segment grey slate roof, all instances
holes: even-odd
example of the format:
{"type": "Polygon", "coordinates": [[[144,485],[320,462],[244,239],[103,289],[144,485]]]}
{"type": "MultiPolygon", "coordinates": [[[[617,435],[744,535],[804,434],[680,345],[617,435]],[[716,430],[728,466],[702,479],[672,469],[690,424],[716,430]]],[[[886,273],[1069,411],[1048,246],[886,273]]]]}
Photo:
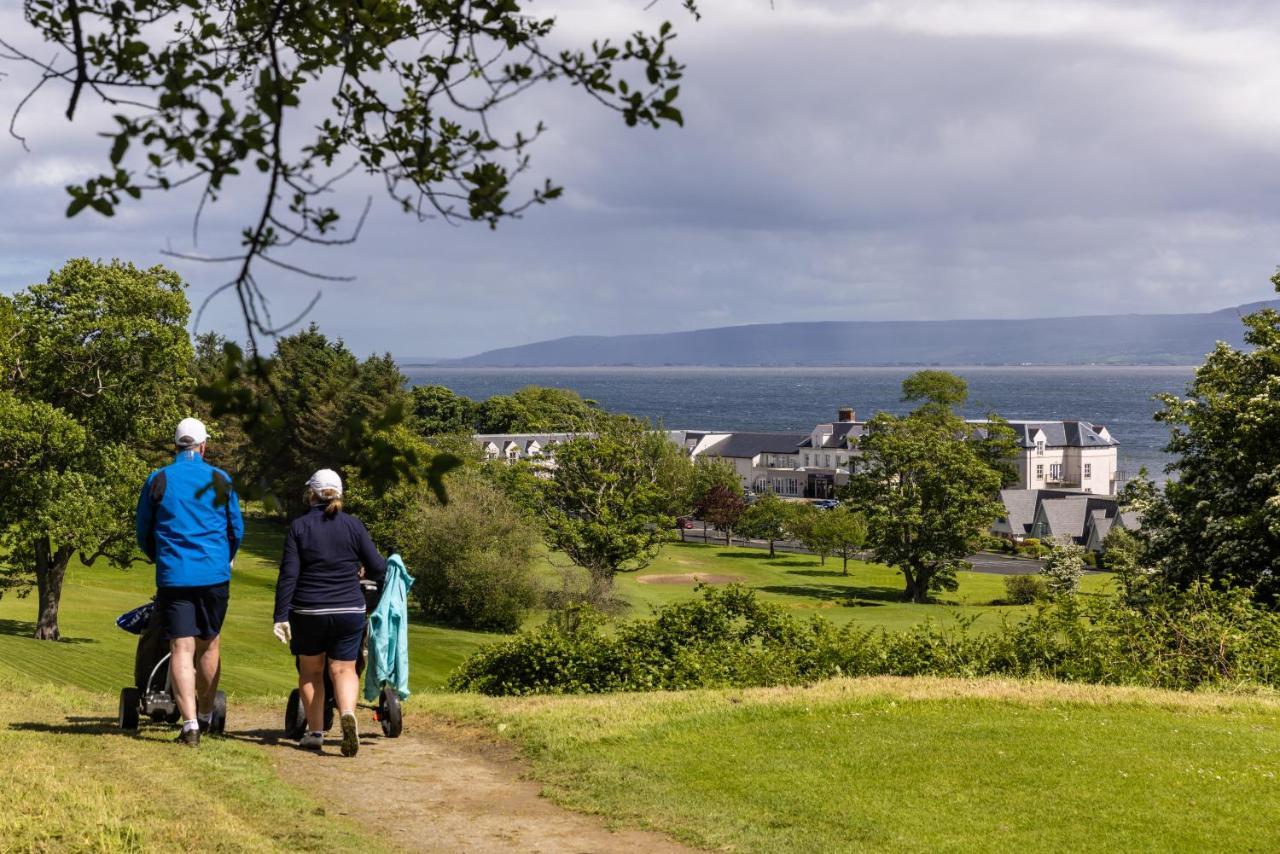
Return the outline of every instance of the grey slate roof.
{"type": "Polygon", "coordinates": [[[1001,491],[1000,496],[1005,508],[1005,515],[1011,531],[1015,536],[1027,536],[1034,521],[1038,500],[1038,494],[1037,490],[1006,489],[1001,491]]]}
{"type": "MultiPolygon", "coordinates": [[[[846,449],[850,442],[856,443],[861,436],[866,432],[866,427],[864,423],[845,422],[837,422],[832,425],[833,432],[824,438],[821,448],[836,449],[846,449]]],[[[813,448],[811,433],[800,444],[801,448],[813,448]]]]}
{"type": "Polygon", "coordinates": [[[736,432],[706,449],[703,455],[737,458],[752,458],[763,453],[781,453],[790,454],[795,453],[801,442],[806,439],[808,434],[800,433],[758,433],[736,432]]]}
{"type": "Polygon", "coordinates": [[[1015,432],[1019,445],[1024,448],[1030,448],[1035,446],[1033,438],[1038,430],[1045,434],[1047,447],[1107,447],[1119,445],[1114,439],[1106,440],[1097,431],[1102,428],[1086,421],[1010,421],[1009,425],[1015,432]]]}
{"type": "Polygon", "coordinates": [[[1070,537],[1077,540],[1083,537],[1089,501],[1084,495],[1077,497],[1057,498],[1041,501],[1041,512],[1048,526],[1048,534],[1052,537],[1070,537]]]}

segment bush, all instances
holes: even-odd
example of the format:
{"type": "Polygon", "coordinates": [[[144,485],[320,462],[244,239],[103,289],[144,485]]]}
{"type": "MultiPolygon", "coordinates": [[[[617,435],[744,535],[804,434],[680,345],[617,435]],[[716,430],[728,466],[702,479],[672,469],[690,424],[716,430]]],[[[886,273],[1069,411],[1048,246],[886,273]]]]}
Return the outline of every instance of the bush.
{"type": "Polygon", "coordinates": [[[529,610],[537,604],[540,593],[533,574],[536,534],[510,500],[496,487],[471,472],[448,480],[449,504],[443,505],[424,491],[418,491],[417,500],[401,506],[394,521],[401,553],[417,580],[410,591],[426,617],[460,627],[509,632],[516,631],[529,610]]]}
{"type": "Polygon", "coordinates": [[[1099,564],[1098,553],[1091,551],[1086,551],[1083,557],[1084,563],[1091,568],[1097,568],[1099,564]]]}
{"type": "Polygon", "coordinates": [[[1006,602],[1010,604],[1021,605],[1031,604],[1046,598],[1048,592],[1042,579],[1035,575],[1012,575],[1006,577],[1004,581],[1006,592],[1006,602]]]}
{"type": "Polygon", "coordinates": [[[777,606],[759,602],[752,591],[734,585],[720,590],[704,589],[701,599],[666,606],[653,619],[621,624],[613,634],[604,630],[603,619],[585,607],[568,610],[541,628],[485,648],[469,657],[450,678],[450,689],[490,694],[585,693],[805,684],[834,676],[921,675],[952,677],[1006,676],[1193,690],[1208,686],[1280,686],[1280,615],[1254,607],[1247,591],[1221,592],[1200,588],[1186,593],[1164,592],[1140,608],[1114,597],[1086,607],[1070,596],[1042,606],[1027,619],[985,634],[971,634],[969,621],[947,630],[929,621],[903,632],[835,626],[819,618],[799,622],[777,606]]]}

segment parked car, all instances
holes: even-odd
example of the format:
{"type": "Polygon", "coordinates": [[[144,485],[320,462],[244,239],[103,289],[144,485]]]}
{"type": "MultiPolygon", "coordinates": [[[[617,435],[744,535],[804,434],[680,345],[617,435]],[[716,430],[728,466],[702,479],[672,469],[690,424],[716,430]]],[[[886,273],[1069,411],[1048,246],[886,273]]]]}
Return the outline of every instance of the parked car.
{"type": "Polygon", "coordinates": [[[695,521],[690,517],[686,517],[682,516],[677,518],[675,527],[678,529],[683,529],[687,530],[695,528],[695,521]]]}
{"type": "Polygon", "coordinates": [[[815,505],[818,509],[827,510],[836,508],[840,502],[835,499],[823,499],[815,502],[815,505]]]}

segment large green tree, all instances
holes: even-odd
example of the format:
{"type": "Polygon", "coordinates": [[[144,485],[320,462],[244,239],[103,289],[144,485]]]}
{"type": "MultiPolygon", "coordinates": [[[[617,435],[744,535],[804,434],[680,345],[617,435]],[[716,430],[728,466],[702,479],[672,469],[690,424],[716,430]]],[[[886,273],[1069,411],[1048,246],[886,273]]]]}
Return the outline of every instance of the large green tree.
{"type": "Polygon", "coordinates": [[[616,572],[643,568],[656,556],[661,545],[673,538],[673,500],[668,474],[672,457],[682,453],[664,434],[630,418],[614,417],[603,420],[596,434],[579,436],[556,447],[555,464],[546,476],[525,478],[520,482],[527,491],[524,499],[540,520],[546,542],[589,573],[588,597],[596,603],[609,599],[616,572]]]}
{"type": "Polygon", "coordinates": [[[5,551],[9,581],[21,585],[34,579],[39,594],[35,637],[57,640],[61,591],[68,566],[77,553],[86,564],[103,557],[123,567],[135,557],[132,517],[137,494],[149,467],[166,452],[189,382],[193,351],[185,327],[190,312],[183,285],[176,273],[157,267],[145,271],[116,261],[106,265],[78,258],[16,296],[0,312],[0,352],[5,360],[0,372],[0,545],[5,551]]]}
{"type": "MultiPolygon", "coordinates": [[[[1246,347],[1240,350],[1220,342],[1196,372],[1185,397],[1169,394],[1159,396],[1164,408],[1155,416],[1173,428],[1167,451],[1175,457],[1168,469],[1173,476],[1160,494],[1149,488],[1130,488],[1130,499],[1141,504],[1143,533],[1156,566],[1165,578],[1183,588],[1201,581],[1254,589],[1257,600],[1273,607],[1280,605],[1280,313],[1269,308],[1244,317],[1246,347]]],[[[1280,272],[1272,280],[1280,291],[1280,272]]]]}
{"type": "Polygon", "coordinates": [[[575,390],[538,386],[526,386],[509,395],[496,395],[479,404],[475,414],[475,427],[479,433],[578,432],[592,430],[599,422],[601,413],[595,401],[582,398],[575,390]]]}
{"type": "Polygon", "coordinates": [[[440,385],[425,385],[414,387],[411,392],[414,426],[422,435],[431,436],[446,434],[474,433],[479,406],[476,402],[466,396],[457,394],[447,387],[440,385]]]}
{"type": "Polygon", "coordinates": [[[958,424],[950,419],[914,415],[902,418],[883,413],[873,418],[860,442],[862,462],[846,489],[854,507],[864,513],[868,526],[868,543],[879,561],[898,567],[905,576],[904,600],[925,603],[932,589],[955,589],[955,571],[965,565],[974,533],[988,529],[1002,507],[995,499],[1001,483],[1000,474],[985,463],[958,424]]]}

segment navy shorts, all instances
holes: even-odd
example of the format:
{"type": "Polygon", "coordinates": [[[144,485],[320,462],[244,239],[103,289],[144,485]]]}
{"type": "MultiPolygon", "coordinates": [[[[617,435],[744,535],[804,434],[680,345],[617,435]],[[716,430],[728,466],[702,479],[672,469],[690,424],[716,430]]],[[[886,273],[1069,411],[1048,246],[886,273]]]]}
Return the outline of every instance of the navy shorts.
{"type": "Polygon", "coordinates": [[[292,639],[290,648],[293,655],[326,655],[330,660],[345,661],[357,661],[362,643],[366,618],[363,612],[329,614],[291,614],[289,621],[292,639]]]}
{"type": "Polygon", "coordinates": [[[208,641],[219,635],[227,611],[229,599],[229,581],[217,585],[190,587],[160,587],[157,591],[156,603],[157,611],[166,639],[193,637],[208,641]]]}

